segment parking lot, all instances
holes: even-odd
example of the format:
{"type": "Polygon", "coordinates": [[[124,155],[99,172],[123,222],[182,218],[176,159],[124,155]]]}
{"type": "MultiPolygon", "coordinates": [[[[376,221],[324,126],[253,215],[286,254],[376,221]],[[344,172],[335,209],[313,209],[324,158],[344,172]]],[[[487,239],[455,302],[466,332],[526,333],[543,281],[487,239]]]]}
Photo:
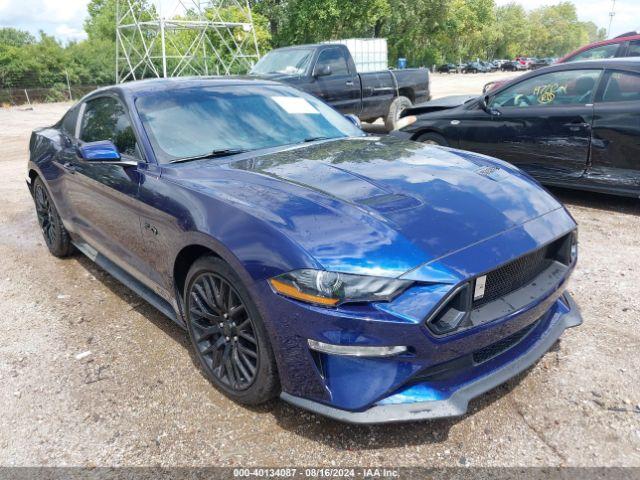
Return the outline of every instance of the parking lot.
{"type": "MultiPolygon", "coordinates": [[[[30,129],[57,121],[69,104],[50,104],[24,108],[0,109],[0,143],[4,150],[0,162],[0,336],[0,401],[2,405],[0,436],[1,465],[117,465],[370,466],[640,466],[640,333],[638,326],[640,315],[640,201],[564,190],[553,190],[580,224],[580,261],[569,288],[582,310],[585,324],[568,332],[534,367],[472,403],[468,415],[452,420],[376,426],[352,426],[325,419],[276,401],[258,408],[246,408],[227,399],[208,383],[190,352],[185,332],[80,254],[62,261],[48,254],[37,225],[33,206],[24,179],[30,129]]],[[[432,75],[434,97],[480,92],[485,82],[515,74],[432,75]]]]}

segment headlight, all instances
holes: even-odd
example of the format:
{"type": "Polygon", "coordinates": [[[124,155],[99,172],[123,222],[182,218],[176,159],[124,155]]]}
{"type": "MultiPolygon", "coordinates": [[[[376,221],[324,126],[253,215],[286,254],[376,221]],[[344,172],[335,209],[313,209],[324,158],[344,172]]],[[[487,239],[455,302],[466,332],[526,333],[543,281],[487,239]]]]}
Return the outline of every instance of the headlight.
{"type": "Polygon", "coordinates": [[[408,126],[416,122],[418,117],[414,116],[407,116],[399,119],[396,123],[396,130],[399,130],[408,126]]]}
{"type": "Polygon", "coordinates": [[[275,291],[279,294],[305,302],[325,306],[336,306],[342,303],[355,302],[390,301],[411,285],[413,281],[379,277],[356,275],[309,269],[300,269],[271,278],[269,282],[275,291]]]}

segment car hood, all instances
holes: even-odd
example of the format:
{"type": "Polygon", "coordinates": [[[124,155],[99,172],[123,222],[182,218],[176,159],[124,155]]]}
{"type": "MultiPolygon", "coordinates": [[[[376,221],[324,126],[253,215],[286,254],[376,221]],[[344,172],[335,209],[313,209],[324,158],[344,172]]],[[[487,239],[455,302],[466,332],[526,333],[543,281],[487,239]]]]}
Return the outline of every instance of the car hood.
{"type": "Polygon", "coordinates": [[[419,265],[498,234],[562,207],[559,203],[527,175],[506,163],[472,153],[391,138],[363,137],[322,142],[278,152],[232,160],[223,164],[212,162],[180,175],[213,195],[221,196],[273,225],[303,248],[325,268],[339,271],[397,276],[419,265]]]}
{"type": "Polygon", "coordinates": [[[284,81],[289,82],[293,80],[300,79],[302,75],[298,74],[292,74],[275,72],[262,74],[254,73],[249,72],[249,76],[255,78],[272,81],[284,81]]]}
{"type": "Polygon", "coordinates": [[[415,105],[406,109],[402,112],[402,116],[412,115],[416,115],[455,108],[460,106],[469,100],[477,98],[477,95],[456,95],[444,97],[415,105]]]}

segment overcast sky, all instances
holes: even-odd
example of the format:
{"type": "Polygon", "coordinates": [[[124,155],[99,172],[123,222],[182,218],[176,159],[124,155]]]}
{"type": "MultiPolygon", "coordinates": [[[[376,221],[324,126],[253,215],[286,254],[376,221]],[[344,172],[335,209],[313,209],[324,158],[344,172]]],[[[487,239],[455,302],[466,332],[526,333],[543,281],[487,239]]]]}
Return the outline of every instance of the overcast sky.
{"type": "MultiPolygon", "coordinates": [[[[86,38],[83,29],[83,22],[86,16],[86,5],[89,0],[0,0],[0,27],[8,26],[27,30],[35,34],[41,29],[63,41],[86,38]]],[[[612,36],[632,30],[640,30],[640,0],[616,0],[615,14],[611,31],[612,36]]],[[[591,20],[599,26],[607,29],[609,22],[609,13],[612,4],[612,0],[574,0],[580,20],[591,20]]],[[[558,0],[514,0],[530,9],[543,5],[558,3],[558,0]]],[[[156,0],[165,4],[165,11],[170,14],[175,8],[176,0],[156,0]]],[[[513,0],[495,0],[499,5],[506,4],[513,0]]]]}

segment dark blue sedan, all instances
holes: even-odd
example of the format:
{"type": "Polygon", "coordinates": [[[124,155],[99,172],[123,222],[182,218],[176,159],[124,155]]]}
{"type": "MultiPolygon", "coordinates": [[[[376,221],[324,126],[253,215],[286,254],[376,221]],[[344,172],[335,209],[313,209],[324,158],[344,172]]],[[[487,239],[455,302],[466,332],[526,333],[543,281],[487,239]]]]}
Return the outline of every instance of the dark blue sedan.
{"type": "Polygon", "coordinates": [[[396,139],[366,136],[353,123],[317,99],[286,86],[265,81],[228,78],[151,80],[97,90],[80,101],[55,125],[32,133],[27,179],[49,252],[63,258],[78,249],[188,331],[196,355],[212,383],[230,397],[244,404],[257,404],[278,396],[298,406],[345,421],[367,423],[433,418],[464,414],[469,400],[525,370],[550,348],[566,328],[581,324],[580,313],[565,288],[577,258],[576,224],[564,207],[528,176],[511,165],[486,156],[396,139]]]}

